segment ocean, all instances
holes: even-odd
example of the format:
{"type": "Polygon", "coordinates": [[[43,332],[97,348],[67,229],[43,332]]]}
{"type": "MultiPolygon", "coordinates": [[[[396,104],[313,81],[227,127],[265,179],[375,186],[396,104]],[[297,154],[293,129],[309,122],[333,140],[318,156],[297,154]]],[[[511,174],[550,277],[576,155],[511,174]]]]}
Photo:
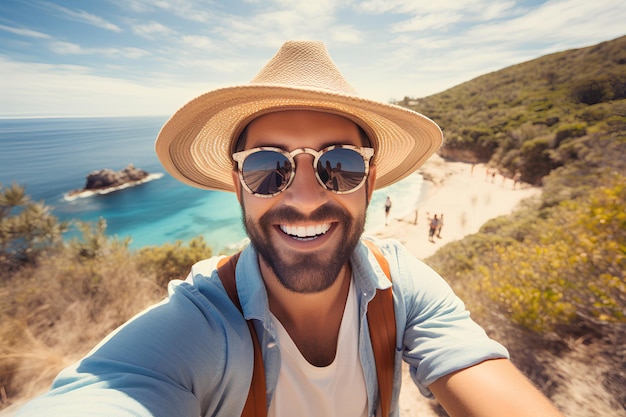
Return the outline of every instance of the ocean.
{"type": "MultiPolygon", "coordinates": [[[[201,190],[182,184],[167,174],[160,164],[153,149],[154,141],[167,117],[133,117],[129,118],[70,118],[0,119],[0,184],[6,187],[14,183],[24,186],[31,199],[44,202],[53,208],[53,213],[61,220],[95,221],[101,217],[107,221],[107,235],[131,238],[131,248],[159,245],[169,242],[184,241],[202,235],[215,252],[239,246],[246,238],[241,219],[241,211],[234,193],[201,190]],[[129,164],[155,175],[155,180],[106,194],[68,200],[65,196],[70,191],[82,188],[89,172],[107,168],[119,171],[129,164]]],[[[384,227],[384,201],[389,194],[393,202],[391,217],[400,217],[415,211],[423,183],[420,174],[414,174],[400,182],[375,192],[368,210],[367,232],[384,227]]]]}

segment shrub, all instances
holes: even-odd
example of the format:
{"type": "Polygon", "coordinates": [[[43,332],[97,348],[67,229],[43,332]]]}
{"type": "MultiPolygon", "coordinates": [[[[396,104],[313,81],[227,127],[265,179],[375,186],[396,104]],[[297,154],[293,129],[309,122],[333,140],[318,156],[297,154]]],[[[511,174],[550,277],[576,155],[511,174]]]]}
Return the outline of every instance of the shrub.
{"type": "Polygon", "coordinates": [[[571,125],[566,125],[560,126],[555,135],[554,142],[551,147],[554,148],[558,147],[561,142],[567,139],[581,137],[587,134],[586,126],[583,124],[575,124],[571,125]]]}
{"type": "Polygon", "coordinates": [[[544,176],[550,173],[551,170],[559,166],[559,163],[553,160],[549,152],[549,139],[546,137],[540,137],[524,142],[520,150],[520,164],[523,177],[528,182],[534,184],[539,184],[544,176]]]}
{"type": "Polygon", "coordinates": [[[153,276],[139,271],[134,260],[125,243],[105,235],[105,225],[103,221],[90,228],[85,223],[83,239],[77,238],[65,247],[61,246],[41,253],[37,264],[28,264],[6,277],[0,288],[0,295],[3,301],[0,305],[0,383],[10,398],[30,397],[42,390],[61,369],[85,353],[107,334],[142,309],[165,296],[165,291],[157,286],[153,276]],[[96,246],[97,250],[85,250],[96,246]]]}
{"type": "Polygon", "coordinates": [[[480,307],[488,305],[523,326],[538,333],[557,331],[576,334],[590,332],[611,333],[610,326],[626,324],[626,276],[626,176],[615,172],[602,178],[604,184],[573,200],[565,200],[553,207],[536,213],[532,222],[532,206],[513,217],[496,219],[483,227],[480,233],[445,247],[427,261],[453,283],[455,290],[459,290],[471,309],[485,313],[480,307]]]}
{"type": "Polygon", "coordinates": [[[177,241],[173,244],[167,244],[157,247],[144,247],[137,252],[138,263],[140,267],[149,272],[155,274],[157,282],[161,287],[166,287],[169,281],[176,279],[183,279],[187,276],[192,265],[200,260],[208,258],[212,256],[212,250],[207,245],[202,236],[191,239],[186,247],[181,241],[177,241]]]}
{"type": "Polygon", "coordinates": [[[591,105],[597,104],[609,100],[611,96],[610,85],[605,80],[588,79],[575,83],[572,87],[572,96],[574,100],[580,103],[591,105]]]}
{"type": "Polygon", "coordinates": [[[518,323],[535,330],[543,331],[572,323],[573,319],[589,328],[609,322],[626,322],[626,313],[623,309],[626,304],[626,285],[624,273],[626,266],[626,178],[617,176],[609,181],[611,185],[594,190],[582,199],[564,201],[537,228],[538,234],[518,244],[499,249],[499,262],[494,262],[485,274],[484,289],[491,294],[491,299],[497,299],[518,323]]]}
{"type": "Polygon", "coordinates": [[[49,247],[61,243],[62,235],[68,230],[68,222],[59,222],[52,213],[50,207],[42,203],[32,202],[26,194],[24,188],[16,184],[9,187],[3,187],[0,183],[0,272],[7,272],[12,271],[25,264],[35,262],[40,254],[49,247]]]}

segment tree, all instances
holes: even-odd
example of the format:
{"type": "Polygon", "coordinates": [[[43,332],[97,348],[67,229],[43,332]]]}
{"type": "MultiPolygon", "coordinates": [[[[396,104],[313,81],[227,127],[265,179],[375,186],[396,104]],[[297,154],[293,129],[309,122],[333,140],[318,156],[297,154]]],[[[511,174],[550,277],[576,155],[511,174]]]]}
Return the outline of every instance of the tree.
{"type": "Polygon", "coordinates": [[[52,214],[52,209],[42,202],[32,202],[26,194],[25,189],[17,184],[13,184],[9,187],[3,187],[0,183],[0,271],[13,270],[26,263],[34,263],[39,255],[43,250],[61,242],[62,236],[68,229],[68,222],[58,222],[57,217],[52,214]]]}

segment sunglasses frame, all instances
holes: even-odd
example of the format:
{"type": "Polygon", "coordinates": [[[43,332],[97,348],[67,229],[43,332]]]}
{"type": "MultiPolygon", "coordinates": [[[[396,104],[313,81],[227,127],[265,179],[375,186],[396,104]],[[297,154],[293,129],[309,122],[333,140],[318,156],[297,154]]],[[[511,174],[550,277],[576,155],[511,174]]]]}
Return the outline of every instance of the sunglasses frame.
{"type": "Polygon", "coordinates": [[[357,191],[365,183],[369,173],[370,161],[374,154],[374,149],[370,147],[359,147],[351,145],[332,145],[318,151],[311,148],[298,148],[290,152],[280,148],[274,147],[257,147],[231,154],[233,159],[237,164],[237,169],[240,182],[246,191],[255,196],[263,198],[269,198],[277,195],[284,191],[290,186],[294,179],[297,166],[295,160],[295,156],[305,153],[313,156],[312,166],[318,183],[326,190],[330,191],[337,194],[348,194],[357,191]],[[275,193],[269,194],[260,194],[253,191],[246,183],[243,176],[243,165],[247,157],[261,151],[274,151],[284,156],[292,165],[291,174],[287,183],[283,188],[275,193]],[[325,154],[336,149],[348,149],[357,153],[363,158],[364,166],[364,173],[363,178],[358,185],[351,189],[346,191],[341,191],[329,189],[320,177],[316,166],[320,158],[325,154]]]}

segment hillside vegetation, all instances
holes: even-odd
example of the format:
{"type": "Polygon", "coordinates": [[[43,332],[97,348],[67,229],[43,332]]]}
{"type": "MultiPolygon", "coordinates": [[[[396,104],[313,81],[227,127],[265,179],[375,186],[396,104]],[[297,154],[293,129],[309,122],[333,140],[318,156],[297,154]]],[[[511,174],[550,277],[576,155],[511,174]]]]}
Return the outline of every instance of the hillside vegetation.
{"type": "Polygon", "coordinates": [[[515,362],[571,416],[594,415],[626,416],[626,150],[626,36],[597,46],[554,54],[485,75],[436,95],[419,100],[405,99],[403,104],[428,115],[441,125],[447,140],[440,153],[445,157],[470,162],[484,162],[507,177],[519,171],[524,181],[543,185],[542,197],[510,216],[494,219],[483,226],[479,233],[445,246],[426,261],[446,278],[466,302],[477,318],[497,339],[506,341],[515,362]]]}
{"type": "Polygon", "coordinates": [[[522,181],[537,184],[553,169],[569,162],[571,140],[585,135],[614,129],[622,124],[626,115],[626,36],[590,47],[549,55],[482,76],[443,92],[420,100],[405,99],[403,104],[432,118],[443,128],[446,143],[440,152],[442,156],[470,162],[489,162],[511,178],[518,170],[522,175],[522,181]]]}
{"type": "MultiPolygon", "coordinates": [[[[485,162],[507,175],[520,172],[524,181],[543,185],[542,199],[530,202],[514,215],[491,220],[477,234],[445,246],[426,261],[442,274],[466,302],[478,322],[510,348],[513,361],[570,416],[626,416],[626,279],[626,37],[587,48],[555,54],[488,74],[436,95],[418,100],[407,98],[401,103],[429,115],[442,126],[447,140],[442,156],[470,162],[485,162]]],[[[212,255],[212,251],[201,238],[131,252],[128,241],[106,235],[106,220],[93,224],[59,222],[47,205],[30,200],[20,185],[0,186],[0,400],[2,407],[42,390],[62,367],[77,359],[105,335],[146,306],[166,296],[165,284],[174,278],[184,278],[193,262],[212,255]],[[71,228],[79,228],[80,236],[64,240],[62,236],[71,228]]]]}

